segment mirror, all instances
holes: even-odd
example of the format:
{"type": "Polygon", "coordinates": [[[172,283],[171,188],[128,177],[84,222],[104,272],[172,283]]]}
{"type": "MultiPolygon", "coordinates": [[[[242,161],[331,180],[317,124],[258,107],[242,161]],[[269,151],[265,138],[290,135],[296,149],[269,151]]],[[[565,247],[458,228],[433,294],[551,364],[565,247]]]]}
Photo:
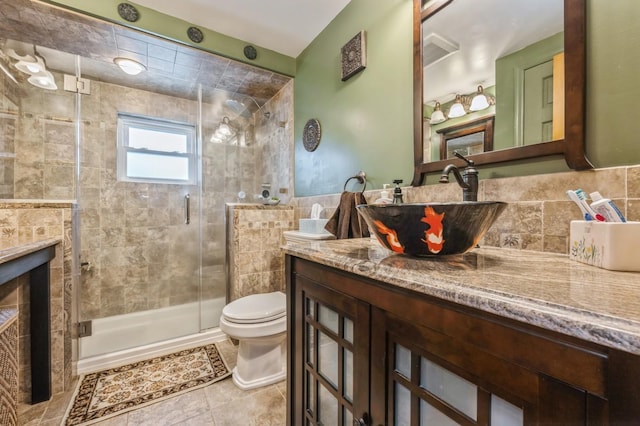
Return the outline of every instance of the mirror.
{"type": "MultiPolygon", "coordinates": [[[[522,137],[523,131],[519,126],[525,106],[514,101],[508,106],[507,98],[519,99],[523,98],[521,85],[513,83],[508,93],[503,90],[503,81],[496,83],[495,74],[476,73],[467,81],[460,77],[453,84],[460,84],[459,88],[448,86],[442,79],[432,87],[428,85],[438,80],[437,64],[424,67],[425,60],[432,61],[430,49],[425,55],[425,43],[435,43],[436,50],[453,46],[454,53],[444,56],[441,62],[455,58],[455,48],[463,49],[464,45],[443,37],[439,41],[437,32],[431,31],[428,20],[433,19],[433,28],[437,28],[438,14],[445,17],[446,26],[454,28],[459,23],[462,27],[459,31],[469,30],[468,18],[492,26],[489,19],[480,12],[470,12],[463,3],[470,0],[414,0],[414,167],[413,186],[423,185],[426,173],[441,171],[449,162],[462,165],[462,161],[448,159],[441,152],[447,145],[444,136],[452,128],[460,129],[466,125],[466,121],[493,118],[495,110],[494,140],[485,142],[485,152],[471,151],[469,157],[478,165],[482,165],[549,156],[563,156],[569,168],[580,170],[593,168],[584,155],[585,73],[585,41],[586,11],[585,0],[553,0],[562,3],[558,6],[563,13],[562,22],[554,24],[544,19],[538,19],[538,26],[550,27],[541,31],[537,27],[530,31],[545,34],[555,34],[564,23],[564,41],[551,37],[560,51],[564,50],[564,60],[559,63],[565,68],[554,68],[554,72],[561,77],[556,80],[564,83],[564,90],[556,84],[556,97],[553,101],[560,112],[560,119],[554,117],[556,128],[553,136],[550,125],[547,137],[542,132],[535,136],[522,137]],[[447,111],[457,93],[470,102],[474,86],[486,86],[486,94],[494,95],[495,105],[491,105],[487,110],[474,113],[463,120],[458,119],[434,127],[424,121],[425,105],[433,107],[436,101],[442,104],[442,111],[447,111]],[[448,16],[447,7],[452,12],[472,14],[458,19],[448,16]],[[432,147],[422,142],[430,137],[432,147]],[[556,126],[561,120],[564,115],[564,126],[556,126]],[[532,143],[537,138],[546,142],[532,143]],[[506,101],[500,106],[501,98],[506,101]],[[511,110],[514,117],[508,117],[511,110]],[[506,114],[500,113],[506,109],[506,114]],[[502,131],[506,126],[507,132],[502,131]]],[[[495,69],[495,59],[523,50],[528,44],[522,41],[518,44],[489,47],[498,53],[492,58],[481,58],[495,69]]],[[[483,40],[482,25],[476,25],[473,38],[483,40]]],[[[511,26],[506,23],[498,27],[505,31],[511,26]]],[[[471,2],[484,4],[487,15],[491,13],[485,2],[471,2]]],[[[511,35],[504,33],[501,40],[511,39],[511,35]]],[[[524,32],[520,25],[515,27],[519,34],[524,32]]],[[[460,76],[465,74],[461,69],[460,76]]]]}

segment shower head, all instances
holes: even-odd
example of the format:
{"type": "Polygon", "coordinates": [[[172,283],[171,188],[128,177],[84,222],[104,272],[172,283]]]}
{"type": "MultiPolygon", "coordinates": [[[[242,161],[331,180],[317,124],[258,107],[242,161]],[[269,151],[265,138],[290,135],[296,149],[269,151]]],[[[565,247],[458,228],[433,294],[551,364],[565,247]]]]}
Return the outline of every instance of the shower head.
{"type": "MultiPolygon", "coordinates": [[[[245,118],[249,118],[252,114],[248,107],[242,102],[236,99],[231,98],[224,101],[224,103],[226,108],[235,114],[241,116],[245,118]]],[[[254,98],[249,96],[244,96],[250,99],[254,102],[258,109],[258,110],[262,112],[264,117],[268,119],[270,117],[271,113],[263,110],[258,103],[254,98]]]]}
{"type": "Polygon", "coordinates": [[[247,107],[239,101],[235,99],[227,99],[224,103],[226,108],[238,116],[242,116],[246,118],[249,118],[251,114],[247,107]]]}

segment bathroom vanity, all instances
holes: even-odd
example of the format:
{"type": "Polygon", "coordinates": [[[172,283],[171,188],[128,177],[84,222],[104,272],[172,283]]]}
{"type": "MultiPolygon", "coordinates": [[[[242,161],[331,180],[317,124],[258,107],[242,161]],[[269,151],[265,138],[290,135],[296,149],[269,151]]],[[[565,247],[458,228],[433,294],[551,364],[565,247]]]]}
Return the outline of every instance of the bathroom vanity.
{"type": "MultiPolygon", "coordinates": [[[[29,305],[28,309],[29,327],[23,326],[21,332],[29,335],[29,350],[24,352],[30,353],[31,404],[49,400],[51,396],[51,327],[50,286],[49,263],[55,256],[55,246],[61,242],[58,238],[40,240],[6,248],[0,245],[0,286],[24,274],[29,274],[29,282],[28,293],[29,305]]],[[[18,357],[13,354],[0,354],[2,358],[2,368],[6,367],[9,359],[18,357]]],[[[17,384],[3,379],[2,386],[16,385],[14,396],[18,391],[17,384]]],[[[7,350],[7,344],[3,343],[3,347],[7,350]]]]}
{"type": "Polygon", "coordinates": [[[633,424],[640,419],[640,394],[637,383],[640,371],[640,274],[609,271],[570,261],[567,256],[535,252],[490,248],[475,249],[470,254],[434,259],[417,259],[391,253],[368,238],[286,245],[288,312],[288,425],[336,425],[503,424],[633,424]]]}

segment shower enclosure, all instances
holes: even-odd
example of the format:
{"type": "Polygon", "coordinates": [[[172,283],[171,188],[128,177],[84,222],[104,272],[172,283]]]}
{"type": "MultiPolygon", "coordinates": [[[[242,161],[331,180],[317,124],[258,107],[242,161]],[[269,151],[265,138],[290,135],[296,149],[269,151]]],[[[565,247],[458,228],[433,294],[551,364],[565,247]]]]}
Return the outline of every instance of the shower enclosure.
{"type": "Polygon", "coordinates": [[[2,114],[13,121],[3,127],[4,140],[11,131],[15,159],[4,167],[3,198],[51,200],[77,200],[74,216],[75,278],[75,314],[80,325],[77,358],[84,359],[215,329],[226,297],[224,203],[238,201],[238,193],[255,194],[263,183],[260,141],[256,141],[257,130],[278,112],[263,112],[264,104],[290,82],[289,78],[128,29],[59,10],[51,16],[47,6],[20,1],[23,7],[35,9],[24,18],[55,23],[66,32],[25,32],[20,25],[2,31],[11,38],[0,39],[3,90],[2,114]],[[32,76],[15,66],[23,56],[42,62],[51,76],[54,86],[34,85],[32,76]],[[133,59],[144,66],[144,71],[136,76],[123,72],[113,60],[118,57],[133,59]]]}

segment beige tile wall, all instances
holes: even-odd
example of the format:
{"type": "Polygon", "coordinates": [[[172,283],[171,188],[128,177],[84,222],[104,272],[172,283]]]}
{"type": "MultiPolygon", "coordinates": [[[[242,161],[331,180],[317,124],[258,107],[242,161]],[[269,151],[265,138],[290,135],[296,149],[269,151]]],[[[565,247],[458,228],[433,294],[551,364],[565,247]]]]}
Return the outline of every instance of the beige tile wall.
{"type": "Polygon", "coordinates": [[[227,221],[229,268],[229,302],[251,294],[263,293],[275,291],[285,291],[285,272],[284,255],[280,247],[284,244],[283,231],[294,229],[294,210],[292,206],[269,206],[242,204],[232,204],[227,207],[227,221]]]}
{"type": "Polygon", "coordinates": [[[18,373],[18,327],[16,311],[13,309],[0,309],[0,354],[2,354],[0,361],[0,424],[5,425],[14,425],[18,424],[17,413],[18,373]]]}
{"type": "MultiPolygon", "coordinates": [[[[521,177],[480,180],[478,200],[506,201],[509,206],[484,237],[483,244],[488,246],[505,247],[568,254],[569,225],[571,220],[581,220],[581,214],[577,206],[566,198],[565,190],[581,188],[587,193],[598,191],[604,196],[613,200],[626,216],[627,220],[640,221],[640,166],[629,166],[577,172],[570,172],[521,177]]],[[[460,201],[462,197],[461,189],[454,183],[403,188],[405,202],[437,202],[460,201]]],[[[322,196],[295,198],[296,220],[301,217],[309,217],[312,205],[317,202],[326,207],[321,217],[330,217],[339,201],[339,193],[322,196]]],[[[368,202],[372,202],[379,197],[380,189],[365,192],[368,202]]]]}

